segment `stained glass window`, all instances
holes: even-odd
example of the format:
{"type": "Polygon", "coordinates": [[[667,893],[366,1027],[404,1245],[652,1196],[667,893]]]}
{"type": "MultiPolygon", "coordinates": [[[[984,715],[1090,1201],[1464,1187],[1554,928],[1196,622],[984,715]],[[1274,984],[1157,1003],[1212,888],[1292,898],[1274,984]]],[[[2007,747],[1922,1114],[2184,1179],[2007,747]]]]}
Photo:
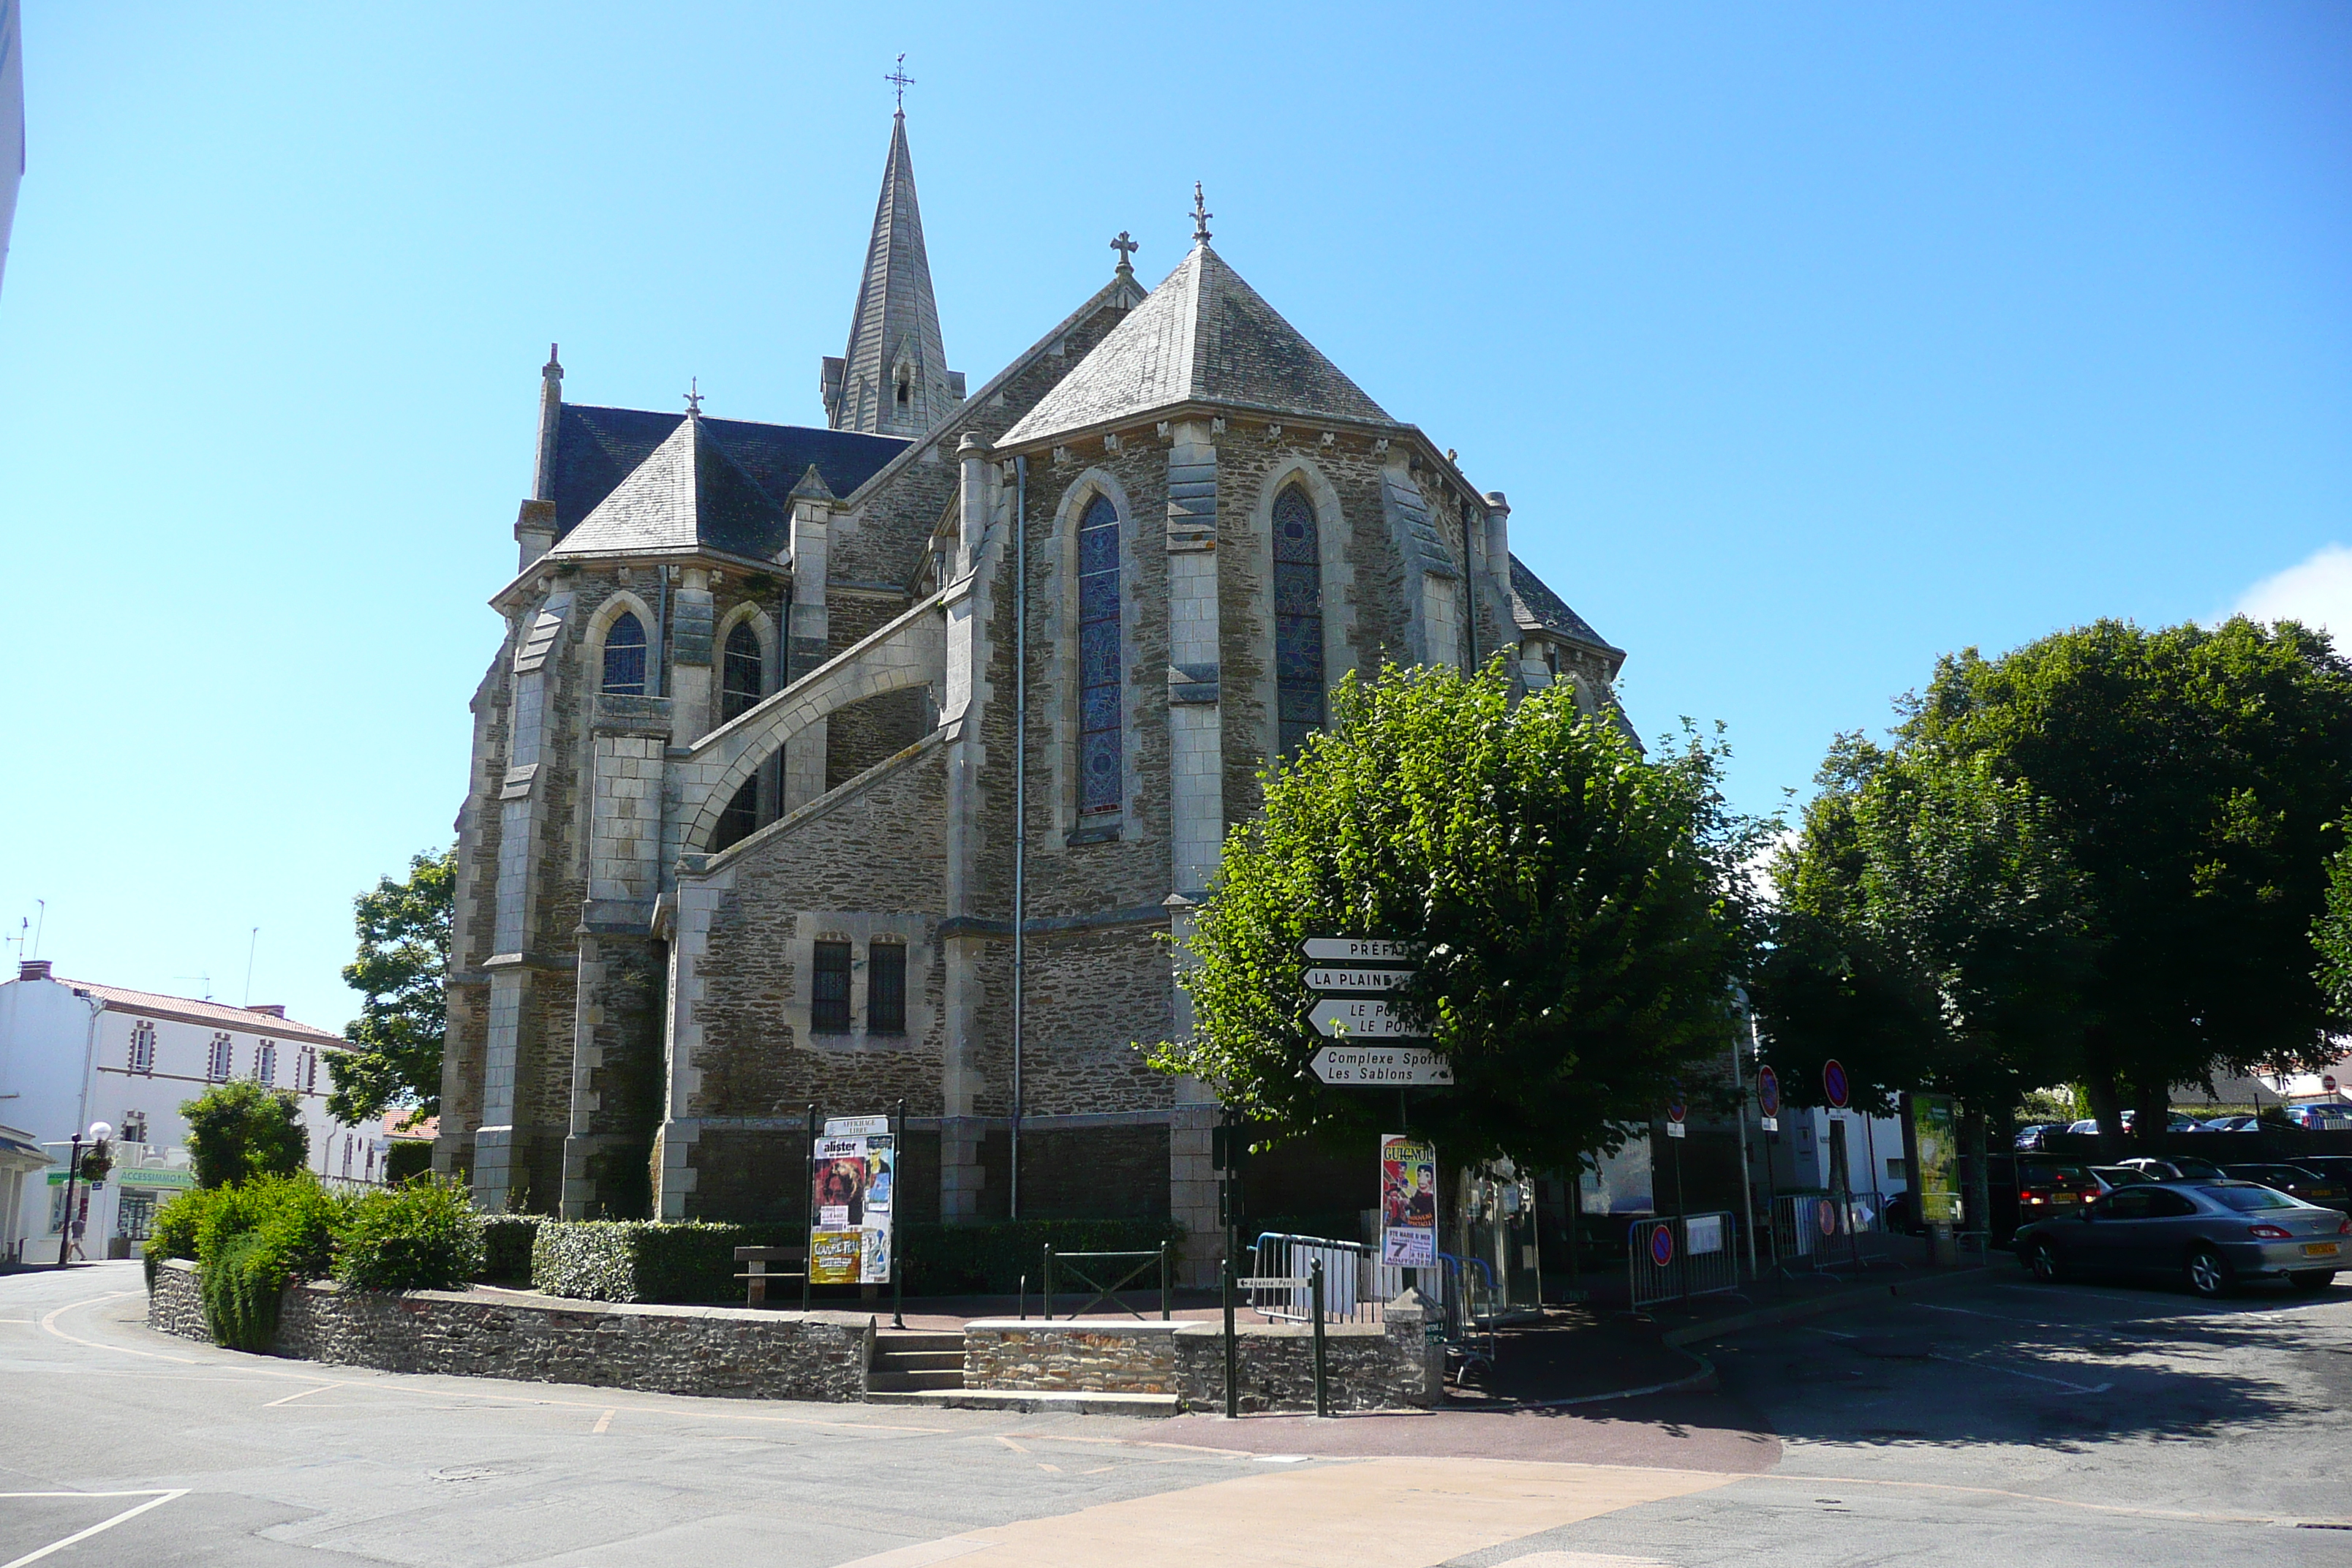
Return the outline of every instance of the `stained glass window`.
{"type": "Polygon", "coordinates": [[[643,626],[633,613],[624,611],[606,631],[604,647],[603,692],[618,695],[645,695],[646,640],[643,626]]]}
{"type": "Polygon", "coordinates": [[[1274,507],[1274,583],[1279,751],[1285,757],[1296,752],[1307,734],[1322,727],[1327,720],[1319,540],[1316,511],[1302,490],[1295,487],[1284,489],[1274,507]]]}
{"type": "Polygon", "coordinates": [[[759,639],[750,622],[739,622],[727,637],[723,659],[721,722],[732,720],[757,704],[761,696],[762,658],[759,639]]]}
{"type": "Polygon", "coordinates": [[[814,943],[814,980],[811,994],[811,1028],[813,1033],[847,1034],[851,1026],[850,1004],[851,944],[845,942],[820,941],[814,943]]]}
{"type": "Polygon", "coordinates": [[[1123,794],[1120,616],[1120,518],[1112,501],[1098,495],[1084,511],[1078,533],[1079,667],[1079,798],[1081,815],[1116,813],[1121,808],[1123,794]]]}

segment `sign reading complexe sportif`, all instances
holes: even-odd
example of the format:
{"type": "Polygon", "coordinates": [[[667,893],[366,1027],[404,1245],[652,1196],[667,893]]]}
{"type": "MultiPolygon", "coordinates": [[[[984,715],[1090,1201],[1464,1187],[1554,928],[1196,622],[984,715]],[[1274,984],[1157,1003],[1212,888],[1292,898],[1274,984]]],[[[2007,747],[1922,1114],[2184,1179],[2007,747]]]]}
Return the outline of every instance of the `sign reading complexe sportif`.
{"type": "Polygon", "coordinates": [[[1424,1047],[1336,1045],[1320,1048],[1310,1060],[1311,1068],[1322,1083],[1337,1086],[1451,1086],[1455,1080],[1448,1059],[1434,1051],[1424,1047]]]}

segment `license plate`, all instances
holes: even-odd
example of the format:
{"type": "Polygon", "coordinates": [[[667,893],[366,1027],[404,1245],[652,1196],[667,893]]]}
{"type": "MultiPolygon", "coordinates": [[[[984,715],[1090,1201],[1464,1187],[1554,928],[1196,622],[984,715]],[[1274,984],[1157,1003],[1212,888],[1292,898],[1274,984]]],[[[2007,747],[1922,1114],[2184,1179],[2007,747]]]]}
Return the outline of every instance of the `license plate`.
{"type": "Polygon", "coordinates": [[[2337,1256],[2339,1246],[2336,1242],[2325,1242],[2306,1243],[2302,1246],[2303,1256],[2315,1258],[2337,1256]]]}
{"type": "Polygon", "coordinates": [[[2060,1192],[2053,1194],[2050,1201],[2053,1204],[2074,1203],[2078,1201],[2076,1194],[2071,1193],[2060,1192]]]}

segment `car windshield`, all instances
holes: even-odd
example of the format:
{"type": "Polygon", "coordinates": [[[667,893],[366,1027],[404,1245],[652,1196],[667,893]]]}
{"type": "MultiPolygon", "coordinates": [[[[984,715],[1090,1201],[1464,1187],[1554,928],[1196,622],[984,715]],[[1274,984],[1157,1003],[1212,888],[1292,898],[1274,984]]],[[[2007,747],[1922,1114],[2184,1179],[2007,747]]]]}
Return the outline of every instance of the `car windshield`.
{"type": "Polygon", "coordinates": [[[2219,1167],[2200,1160],[2175,1157],[2168,1162],[2185,1177],[2202,1180],[2223,1180],[2224,1173],[2219,1167]]]}
{"type": "Polygon", "coordinates": [[[2047,1186],[2066,1185],[2092,1186],[2096,1184],[2090,1166],[2080,1164],[2059,1164],[2035,1163],[2021,1164],[2019,1171],[2020,1185],[2047,1186]]]}
{"type": "Polygon", "coordinates": [[[2250,1212],[2303,1206],[2291,1197],[2261,1185],[2231,1184],[2209,1186],[2203,1189],[2216,1200],[2235,1210],[2250,1212]]]}
{"type": "Polygon", "coordinates": [[[2144,1173],[2131,1167],[2094,1167],[2096,1173],[2113,1185],[2118,1186],[2139,1184],[2149,1184],[2150,1178],[2144,1173]]]}

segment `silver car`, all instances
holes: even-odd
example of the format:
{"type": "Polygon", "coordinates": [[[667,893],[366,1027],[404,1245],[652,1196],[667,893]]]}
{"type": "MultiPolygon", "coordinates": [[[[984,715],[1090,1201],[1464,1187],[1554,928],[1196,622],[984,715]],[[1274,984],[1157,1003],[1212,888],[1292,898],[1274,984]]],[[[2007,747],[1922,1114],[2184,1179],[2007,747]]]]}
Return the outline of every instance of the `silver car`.
{"type": "Polygon", "coordinates": [[[2298,1293],[2323,1290],[2340,1268],[2352,1267],[2352,1215],[2305,1203],[2255,1182],[2222,1181],[2147,1183],[2116,1188],[2071,1213],[2035,1221],[2018,1229],[2012,1246],[2035,1278],[2046,1280],[2098,1274],[2159,1274],[2180,1278],[2196,1295],[2212,1298],[2248,1279],[2283,1279],[2298,1293]]]}

